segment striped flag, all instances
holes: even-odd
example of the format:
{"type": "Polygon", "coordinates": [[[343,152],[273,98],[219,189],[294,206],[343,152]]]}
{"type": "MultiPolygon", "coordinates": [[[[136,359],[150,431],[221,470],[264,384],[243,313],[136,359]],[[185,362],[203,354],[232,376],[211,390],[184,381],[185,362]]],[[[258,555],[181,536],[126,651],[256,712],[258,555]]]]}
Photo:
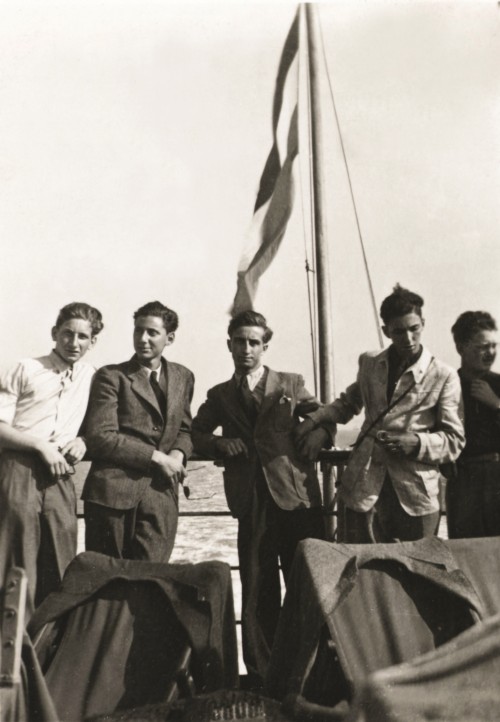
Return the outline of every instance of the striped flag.
{"type": "Polygon", "coordinates": [[[298,138],[297,73],[293,71],[298,53],[299,33],[299,10],[296,15],[287,37],[280,61],[273,104],[273,144],[262,174],[251,226],[249,231],[247,247],[240,261],[237,277],[237,289],[231,312],[233,316],[244,310],[252,309],[260,276],[265,272],[276,255],[284,235],[292,210],[294,193],[293,162],[298,153],[298,138]],[[291,96],[290,108],[284,108],[284,95],[291,96]],[[283,131],[287,141],[284,144],[280,142],[283,131]]]}

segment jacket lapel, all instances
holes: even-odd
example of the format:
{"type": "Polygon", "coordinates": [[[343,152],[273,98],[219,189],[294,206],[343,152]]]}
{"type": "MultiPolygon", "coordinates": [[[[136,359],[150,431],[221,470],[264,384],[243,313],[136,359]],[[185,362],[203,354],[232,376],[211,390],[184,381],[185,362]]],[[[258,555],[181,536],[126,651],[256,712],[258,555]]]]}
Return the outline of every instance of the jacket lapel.
{"type": "Polygon", "coordinates": [[[133,392],[147,402],[157,413],[163,419],[158,403],[158,402],[149,382],[149,377],[145,368],[138,363],[135,357],[133,357],[130,362],[130,371],[126,374],[131,381],[131,388],[133,392]]]}
{"type": "Polygon", "coordinates": [[[245,411],[235,377],[233,377],[222,385],[220,397],[221,402],[224,406],[229,418],[231,418],[235,424],[244,427],[247,434],[251,434],[253,429],[252,425],[245,411]]]}
{"type": "Polygon", "coordinates": [[[166,426],[168,426],[174,409],[178,408],[180,394],[183,392],[183,386],[178,367],[169,363],[166,359],[162,359],[162,370],[166,377],[167,399],[167,411],[166,426]]]}
{"type": "Polygon", "coordinates": [[[283,385],[281,375],[269,368],[266,381],[264,397],[259,412],[259,417],[268,412],[271,407],[273,407],[276,402],[286,394],[286,390],[283,385]]]}
{"type": "Polygon", "coordinates": [[[373,401],[374,409],[377,413],[387,406],[387,395],[388,373],[389,364],[388,361],[388,349],[384,349],[375,359],[375,363],[373,371],[373,389],[374,397],[373,401]]]}

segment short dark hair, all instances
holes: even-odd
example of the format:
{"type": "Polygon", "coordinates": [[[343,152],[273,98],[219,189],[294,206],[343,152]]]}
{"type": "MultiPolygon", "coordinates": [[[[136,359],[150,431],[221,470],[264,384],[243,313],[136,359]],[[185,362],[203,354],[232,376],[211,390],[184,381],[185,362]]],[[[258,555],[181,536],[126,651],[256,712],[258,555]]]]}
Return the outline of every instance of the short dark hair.
{"type": "Polygon", "coordinates": [[[422,308],[424,304],[423,298],[417,294],[396,284],[393,289],[392,294],[385,298],[382,303],[380,309],[380,315],[384,323],[388,323],[392,319],[401,317],[414,312],[422,318],[422,308]]]}
{"type": "Polygon", "coordinates": [[[134,321],[139,317],[152,316],[156,316],[161,318],[165,328],[168,333],[176,331],[179,322],[177,313],[160,302],[158,301],[153,301],[147,303],[139,308],[133,315],[134,321]]]}
{"type": "Polygon", "coordinates": [[[263,340],[264,343],[268,343],[271,339],[273,335],[272,329],[268,327],[266,319],[263,315],[255,311],[247,310],[239,313],[231,319],[228,328],[228,336],[231,338],[236,329],[245,326],[256,326],[264,329],[263,340]]]}
{"type": "Polygon", "coordinates": [[[469,342],[479,331],[496,331],[497,327],[495,319],[488,312],[482,311],[466,311],[460,315],[454,324],[451,329],[455,344],[469,342]]]}
{"type": "Polygon", "coordinates": [[[101,312],[96,308],[82,302],[73,302],[60,309],[56,321],[55,326],[58,330],[66,321],[73,319],[81,319],[89,322],[91,326],[91,336],[96,336],[101,332],[104,326],[101,312]]]}

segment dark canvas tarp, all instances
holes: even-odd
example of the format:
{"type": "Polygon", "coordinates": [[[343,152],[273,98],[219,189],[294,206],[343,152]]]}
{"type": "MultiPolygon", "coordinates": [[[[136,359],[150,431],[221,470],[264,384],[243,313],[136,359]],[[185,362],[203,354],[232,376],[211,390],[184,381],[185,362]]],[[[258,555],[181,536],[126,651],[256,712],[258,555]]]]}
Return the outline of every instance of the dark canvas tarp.
{"type": "Polygon", "coordinates": [[[29,627],[51,696],[61,719],[76,720],[109,711],[162,701],[186,641],[192,650],[198,691],[209,691],[223,687],[235,687],[238,683],[237,651],[232,591],[229,566],[220,562],[168,565],[114,559],[88,551],[78,556],[68,568],[60,591],[49,596],[35,612],[29,627]]]}
{"type": "MultiPolygon", "coordinates": [[[[349,689],[373,672],[420,655],[451,639],[485,616],[483,601],[447,544],[435,538],[415,542],[373,545],[354,545],[334,544],[309,539],[299,545],[294,562],[270,663],[267,685],[269,694],[281,699],[288,693],[307,694],[306,682],[315,665],[322,636],[326,630],[335,647],[337,661],[349,689]]],[[[480,553],[475,560],[469,559],[469,572],[482,561],[480,553]]],[[[470,555],[462,545],[459,555],[470,555]]]]}
{"type": "Polygon", "coordinates": [[[350,722],[447,722],[496,722],[500,717],[500,615],[496,615],[475,626],[433,652],[410,662],[378,672],[371,676],[356,695],[348,718],[350,722]]]}

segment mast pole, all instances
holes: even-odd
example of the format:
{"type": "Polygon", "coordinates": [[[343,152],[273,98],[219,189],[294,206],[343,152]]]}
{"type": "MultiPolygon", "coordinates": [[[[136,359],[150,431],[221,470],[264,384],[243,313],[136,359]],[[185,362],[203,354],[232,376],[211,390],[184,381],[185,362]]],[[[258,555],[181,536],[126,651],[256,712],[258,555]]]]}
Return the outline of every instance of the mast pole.
{"type": "Polygon", "coordinates": [[[305,10],[308,44],[309,66],[309,79],[311,103],[311,117],[310,121],[312,157],[311,162],[315,248],[316,252],[316,267],[318,314],[318,357],[321,400],[326,403],[331,402],[334,396],[332,317],[330,293],[326,216],[324,212],[324,174],[322,166],[323,150],[323,132],[319,98],[320,94],[319,79],[319,42],[315,39],[319,36],[317,10],[315,3],[308,3],[301,5],[305,10]]]}
{"type": "MultiPolygon", "coordinates": [[[[326,222],[323,159],[323,129],[320,102],[320,78],[319,37],[317,8],[314,2],[301,5],[306,18],[310,99],[311,164],[315,251],[316,251],[316,272],[318,315],[318,353],[320,388],[320,398],[325,403],[331,402],[334,397],[332,312],[331,301],[326,222]]],[[[333,539],[335,532],[335,521],[333,515],[335,504],[335,478],[332,463],[322,463],[323,491],[324,508],[328,514],[325,518],[327,537],[333,539]]]]}

